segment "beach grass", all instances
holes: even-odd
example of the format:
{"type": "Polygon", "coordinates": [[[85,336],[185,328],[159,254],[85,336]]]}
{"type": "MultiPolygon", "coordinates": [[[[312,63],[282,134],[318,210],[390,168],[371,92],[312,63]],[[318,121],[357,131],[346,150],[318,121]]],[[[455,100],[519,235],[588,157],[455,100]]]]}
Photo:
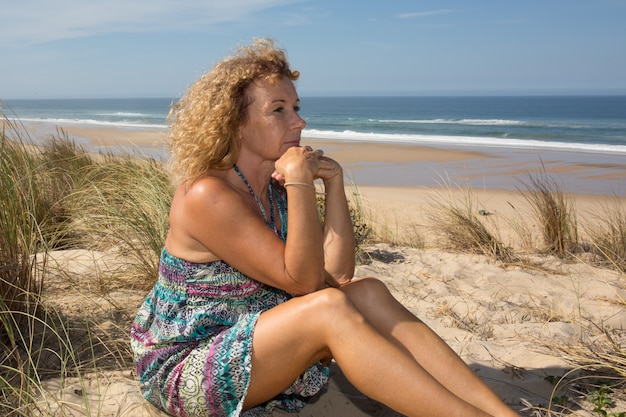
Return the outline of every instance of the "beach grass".
{"type": "Polygon", "coordinates": [[[578,250],[579,239],[575,208],[573,203],[563,190],[561,185],[544,170],[536,175],[529,174],[529,181],[521,191],[534,211],[536,219],[542,233],[544,246],[542,250],[560,257],[570,256],[578,250]]]}
{"type": "Polygon", "coordinates": [[[623,406],[625,398],[626,382],[626,351],[624,345],[626,338],[624,333],[595,327],[595,329],[589,329],[589,334],[595,336],[571,345],[554,343],[543,341],[549,348],[560,352],[572,364],[572,368],[562,375],[548,375],[545,379],[554,385],[550,403],[543,407],[533,407],[539,416],[566,416],[579,414],[579,410],[588,410],[600,417],[626,417],[626,411],[618,405],[618,399],[623,406]]]}
{"type": "Polygon", "coordinates": [[[0,351],[0,414],[9,416],[58,415],[53,410],[63,408],[64,399],[46,396],[43,386],[50,375],[81,380],[83,375],[108,369],[127,370],[132,366],[132,355],[128,346],[128,325],[133,313],[121,310],[112,295],[115,288],[128,287],[129,283],[144,288],[151,286],[164,236],[170,193],[167,175],[158,162],[144,158],[89,154],[78,147],[59,131],[46,146],[35,146],[22,126],[4,119],[0,147],[0,351]],[[104,267],[97,271],[101,281],[108,283],[95,292],[93,286],[82,287],[72,271],[63,271],[54,260],[54,253],[71,250],[108,251],[119,253],[113,268],[104,267]],[[45,290],[60,285],[71,298],[70,303],[89,307],[73,314],[57,309],[58,299],[47,299],[45,290]]]}
{"type": "Polygon", "coordinates": [[[462,192],[462,198],[458,198],[456,193],[452,192],[454,185],[448,184],[439,191],[434,202],[436,209],[431,212],[430,216],[434,232],[441,236],[443,245],[447,248],[458,251],[484,254],[496,260],[508,263],[517,261],[518,259],[511,248],[504,244],[498,233],[497,225],[492,221],[492,213],[480,208],[480,204],[477,200],[473,191],[469,186],[458,187],[462,192]]]}
{"type": "Polygon", "coordinates": [[[37,161],[21,141],[10,141],[6,137],[19,131],[14,124],[3,124],[0,140],[0,239],[0,347],[2,351],[0,367],[0,388],[2,386],[0,412],[4,411],[4,404],[10,403],[12,407],[21,407],[23,401],[20,396],[15,397],[14,392],[26,392],[32,381],[27,371],[32,367],[33,356],[20,354],[24,345],[29,346],[30,338],[24,337],[24,333],[35,326],[37,319],[36,315],[39,307],[38,298],[42,291],[43,282],[35,267],[35,254],[46,247],[43,237],[46,221],[46,208],[49,202],[42,189],[42,179],[39,173],[37,161]]]}
{"type": "MultiPolygon", "coordinates": [[[[173,191],[163,162],[140,155],[95,154],[84,151],[59,130],[46,145],[34,146],[23,128],[5,119],[0,140],[0,348],[0,414],[9,416],[62,415],[66,403],[63,389],[71,381],[86,385],[107,371],[127,372],[133,367],[127,333],[135,308],[120,305],[116,297],[124,291],[138,288],[140,296],[154,283],[160,253],[167,228],[167,215],[173,191]],[[69,262],[86,255],[88,266],[78,270],[68,267],[69,262]],[[62,288],[68,299],[46,297],[46,289],[62,288]],[[61,381],[55,395],[51,395],[46,384],[52,375],[61,381]],[[59,253],[70,257],[69,261],[61,263],[59,253]]],[[[536,415],[570,415],[580,408],[595,410],[597,415],[621,417],[610,401],[620,396],[626,382],[626,366],[623,330],[609,328],[598,323],[586,326],[589,338],[574,346],[552,342],[549,349],[562,352],[572,364],[572,374],[558,375],[553,401],[547,405],[530,405],[529,410],[536,415]]],[[[477,253],[504,264],[518,262],[521,255],[501,240],[496,216],[484,210],[470,188],[463,188],[461,200],[445,186],[433,203],[432,226],[442,237],[441,245],[449,250],[477,253]]],[[[546,176],[531,177],[528,189],[521,190],[534,208],[535,222],[543,226],[542,245],[533,250],[569,257],[581,246],[573,202],[546,176]]],[[[585,229],[597,263],[624,273],[626,258],[626,219],[623,206],[616,203],[597,213],[585,229]]],[[[359,249],[389,232],[376,230],[356,187],[347,187],[351,197],[351,213],[359,249]]],[[[463,316],[442,302],[439,313],[450,316],[456,326],[483,338],[492,337],[492,328],[479,322],[469,315],[463,316]]],[[[75,390],[79,398],[83,395],[80,415],[98,416],[100,412],[81,389],[75,390]]]]}
{"type": "Polygon", "coordinates": [[[606,203],[603,207],[592,213],[587,213],[589,220],[588,225],[584,228],[590,239],[594,255],[597,257],[597,262],[604,263],[626,274],[626,208],[619,199],[612,199],[606,203]]]}
{"type": "Polygon", "coordinates": [[[102,156],[101,161],[84,172],[80,185],[67,199],[66,205],[70,214],[72,231],[77,237],[75,243],[78,247],[94,251],[116,254],[119,259],[126,259],[115,273],[132,278],[131,283],[145,289],[151,288],[157,274],[159,257],[167,231],[169,206],[173,193],[168,176],[161,162],[153,159],[127,155],[119,156],[108,154],[102,156]]]}

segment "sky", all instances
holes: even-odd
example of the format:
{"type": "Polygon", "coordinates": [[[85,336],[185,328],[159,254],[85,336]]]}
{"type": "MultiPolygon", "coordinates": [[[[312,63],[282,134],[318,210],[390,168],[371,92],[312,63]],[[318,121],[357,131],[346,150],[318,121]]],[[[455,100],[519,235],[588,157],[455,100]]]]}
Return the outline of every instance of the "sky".
{"type": "Polygon", "coordinates": [[[180,97],[192,82],[240,45],[250,43],[254,37],[272,37],[286,51],[292,67],[302,73],[297,85],[300,96],[432,95],[626,94],[626,0],[457,0],[131,0],[2,0],[0,11],[0,99],[39,98],[121,98],[180,97]]]}

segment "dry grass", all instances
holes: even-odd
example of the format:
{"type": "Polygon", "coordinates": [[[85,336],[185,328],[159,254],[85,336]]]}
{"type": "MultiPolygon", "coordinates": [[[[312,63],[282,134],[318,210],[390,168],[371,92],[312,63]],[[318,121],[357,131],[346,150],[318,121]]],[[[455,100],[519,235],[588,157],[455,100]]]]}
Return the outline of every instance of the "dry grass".
{"type": "Polygon", "coordinates": [[[127,259],[126,270],[118,271],[124,275],[133,277],[132,281],[141,288],[151,288],[157,274],[159,257],[167,231],[169,206],[173,194],[168,177],[161,163],[153,159],[133,157],[129,155],[121,156],[106,155],[101,162],[87,171],[84,176],[80,188],[67,198],[67,206],[70,213],[72,231],[78,236],[75,243],[80,248],[105,252],[114,252],[127,259]]]}
{"type": "Polygon", "coordinates": [[[132,355],[128,346],[127,330],[134,312],[121,311],[113,295],[115,290],[131,283],[138,287],[151,287],[165,233],[171,196],[167,174],[159,162],[141,157],[102,155],[92,156],[76,146],[60,131],[52,138],[47,146],[35,147],[22,127],[4,119],[0,142],[0,343],[0,415],[16,416],[48,415],[57,399],[42,399],[43,382],[51,375],[79,379],[89,371],[112,369],[123,370],[131,368],[132,355]],[[117,270],[100,270],[100,276],[110,275],[111,284],[101,292],[85,291],[69,272],[59,271],[51,262],[52,250],[82,249],[119,252],[117,270]],[[44,289],[60,285],[63,289],[54,293],[71,296],[65,305],[58,305],[65,298],[46,299],[44,289]],[[71,313],[73,304],[90,307],[71,313]]]}
{"type": "Polygon", "coordinates": [[[436,208],[430,215],[435,233],[441,236],[443,244],[446,248],[458,251],[483,254],[499,261],[509,263],[519,261],[512,249],[504,244],[499,237],[488,213],[481,210],[470,187],[461,188],[463,192],[463,200],[457,200],[452,192],[452,188],[449,186],[443,189],[449,192],[442,191],[438,193],[434,204],[436,208]]]}
{"type": "Polygon", "coordinates": [[[21,142],[8,141],[7,130],[13,131],[16,127],[10,124],[4,124],[0,139],[0,206],[0,279],[0,288],[3,294],[2,301],[7,309],[27,312],[31,310],[28,306],[30,294],[39,294],[41,283],[33,273],[31,257],[44,242],[42,242],[48,207],[52,204],[49,198],[43,196],[44,182],[39,172],[39,165],[36,159],[21,142]]]}
{"type": "Polygon", "coordinates": [[[526,190],[521,191],[534,211],[537,222],[541,229],[546,252],[561,257],[569,256],[578,249],[578,233],[576,217],[573,202],[568,198],[560,185],[544,171],[536,176],[530,174],[530,183],[526,185],[526,190]]]}
{"type": "Polygon", "coordinates": [[[19,131],[17,126],[3,122],[0,140],[0,210],[0,356],[0,387],[7,387],[0,392],[0,412],[4,411],[3,403],[11,403],[18,407],[23,403],[28,403],[28,399],[14,395],[16,390],[27,392],[32,383],[28,370],[32,369],[34,357],[29,354],[23,356],[23,350],[33,344],[30,335],[39,321],[37,315],[39,308],[38,298],[42,291],[43,282],[34,267],[35,262],[33,255],[45,245],[46,208],[51,203],[43,194],[43,184],[39,169],[37,158],[30,153],[22,142],[10,141],[6,136],[19,131]]]}
{"type": "Polygon", "coordinates": [[[539,417],[556,417],[576,415],[582,416],[621,417],[626,416],[626,352],[623,348],[626,341],[626,331],[616,329],[589,329],[587,336],[592,335],[586,340],[580,340],[578,344],[568,345],[545,341],[536,341],[554,351],[560,352],[565,359],[572,364],[572,368],[563,375],[550,375],[545,379],[555,385],[549,404],[541,406],[528,404],[528,410],[532,411],[532,415],[539,417]]]}
{"type": "Polygon", "coordinates": [[[592,246],[593,252],[599,263],[607,265],[626,274],[626,209],[619,199],[615,199],[596,212],[589,214],[589,224],[585,227],[585,231],[590,240],[592,246]]]}

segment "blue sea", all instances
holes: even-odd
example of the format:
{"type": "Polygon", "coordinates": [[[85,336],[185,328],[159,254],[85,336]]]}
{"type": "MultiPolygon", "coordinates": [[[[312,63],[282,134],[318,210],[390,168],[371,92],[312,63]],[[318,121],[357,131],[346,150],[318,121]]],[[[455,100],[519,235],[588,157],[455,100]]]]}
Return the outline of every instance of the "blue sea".
{"type": "MultiPolygon", "coordinates": [[[[497,97],[303,97],[301,114],[307,122],[304,137],[344,140],[461,146],[533,148],[626,154],[626,96],[589,96],[497,97]]],[[[12,100],[3,102],[3,109],[8,117],[16,116],[23,122],[35,121],[61,125],[71,124],[136,129],[167,129],[166,117],[173,98],[153,99],[108,99],[12,100]]]]}
{"type": "MultiPolygon", "coordinates": [[[[593,163],[611,165],[617,173],[626,169],[626,96],[531,96],[447,97],[301,97],[301,114],[308,123],[302,137],[346,141],[429,145],[437,147],[464,148],[494,152],[530,151],[536,160],[552,153],[567,153],[574,162],[593,163]]],[[[127,129],[167,129],[167,113],[174,100],[170,98],[152,99],[84,99],[46,100],[8,100],[2,102],[2,109],[8,119],[16,117],[24,123],[35,122],[64,126],[73,125],[127,129]]],[[[374,173],[365,181],[375,185],[374,173]]]]}

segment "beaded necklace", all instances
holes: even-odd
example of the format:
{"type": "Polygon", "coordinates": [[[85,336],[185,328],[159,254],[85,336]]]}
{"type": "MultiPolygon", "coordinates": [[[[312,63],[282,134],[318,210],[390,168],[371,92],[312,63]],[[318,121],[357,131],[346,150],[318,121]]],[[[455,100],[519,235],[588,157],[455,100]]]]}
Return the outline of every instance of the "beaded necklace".
{"type": "Polygon", "coordinates": [[[268,219],[265,209],[260,199],[249,184],[246,178],[235,163],[233,167],[235,171],[242,180],[255,200],[259,208],[265,222],[275,233],[279,237],[285,242],[286,236],[286,228],[287,224],[286,213],[286,197],[283,192],[277,199],[274,192],[273,181],[268,184],[268,190],[269,204],[270,218],[268,219]],[[278,230],[275,223],[274,200],[277,204],[281,222],[281,231],[278,230]]]}

